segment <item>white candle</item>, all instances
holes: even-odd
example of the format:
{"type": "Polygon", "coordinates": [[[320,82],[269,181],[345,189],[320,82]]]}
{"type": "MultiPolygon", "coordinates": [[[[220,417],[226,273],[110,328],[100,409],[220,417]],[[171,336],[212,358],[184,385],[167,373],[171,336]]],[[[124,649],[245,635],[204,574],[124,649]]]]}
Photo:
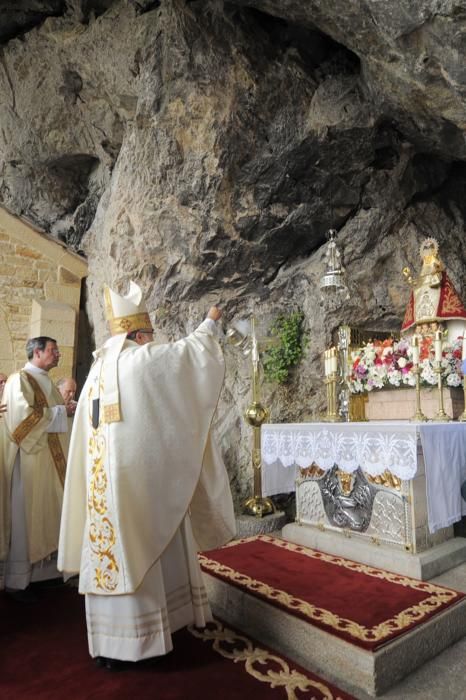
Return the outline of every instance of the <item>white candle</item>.
{"type": "Polygon", "coordinates": [[[419,366],[419,358],[420,354],[418,341],[418,337],[414,334],[412,341],[412,357],[413,365],[417,366],[418,364],[419,366]]]}
{"type": "Polygon", "coordinates": [[[337,359],[336,352],[335,348],[332,348],[330,352],[331,352],[331,356],[330,369],[332,373],[336,373],[337,371],[337,359]]]}
{"type": "Polygon", "coordinates": [[[466,358],[466,327],[463,332],[463,336],[462,353],[462,359],[465,360],[466,358]]]}
{"type": "Polygon", "coordinates": [[[325,367],[324,371],[326,378],[329,374],[329,365],[328,350],[325,350],[324,353],[324,367],[325,367]]]}
{"type": "Polygon", "coordinates": [[[441,331],[436,331],[435,336],[434,344],[435,354],[435,361],[439,363],[441,362],[442,358],[442,335],[441,331]]]}

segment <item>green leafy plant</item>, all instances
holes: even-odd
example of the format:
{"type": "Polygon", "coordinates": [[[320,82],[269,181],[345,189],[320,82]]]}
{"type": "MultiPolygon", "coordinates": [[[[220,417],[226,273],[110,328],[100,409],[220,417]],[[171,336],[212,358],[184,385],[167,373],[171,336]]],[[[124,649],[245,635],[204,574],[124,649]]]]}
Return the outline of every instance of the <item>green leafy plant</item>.
{"type": "Polygon", "coordinates": [[[273,345],[264,352],[263,359],[264,376],[266,380],[283,384],[289,380],[290,370],[298,364],[303,356],[307,341],[304,331],[304,314],[300,311],[294,311],[288,314],[281,314],[275,319],[270,328],[270,334],[277,339],[277,344],[273,345]]]}

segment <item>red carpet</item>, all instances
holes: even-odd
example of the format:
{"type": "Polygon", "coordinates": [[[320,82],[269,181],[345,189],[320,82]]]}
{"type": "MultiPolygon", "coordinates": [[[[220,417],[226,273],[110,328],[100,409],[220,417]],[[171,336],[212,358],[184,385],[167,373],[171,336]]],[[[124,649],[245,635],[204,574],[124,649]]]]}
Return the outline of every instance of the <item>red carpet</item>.
{"type": "Polygon", "coordinates": [[[206,630],[181,630],[174,635],[174,651],[154,664],[147,664],[119,672],[98,669],[88,654],[83,599],[74,588],[64,587],[41,591],[40,602],[26,604],[13,601],[4,594],[0,594],[0,699],[5,700],[186,700],[250,700],[355,700],[352,697],[279,655],[216,622],[206,630]]]}
{"type": "Polygon", "coordinates": [[[205,571],[274,605],[362,648],[374,650],[425,622],[464,598],[464,594],[436,585],[374,568],[265,535],[233,541],[222,548],[201,555],[201,566],[205,571]]]}

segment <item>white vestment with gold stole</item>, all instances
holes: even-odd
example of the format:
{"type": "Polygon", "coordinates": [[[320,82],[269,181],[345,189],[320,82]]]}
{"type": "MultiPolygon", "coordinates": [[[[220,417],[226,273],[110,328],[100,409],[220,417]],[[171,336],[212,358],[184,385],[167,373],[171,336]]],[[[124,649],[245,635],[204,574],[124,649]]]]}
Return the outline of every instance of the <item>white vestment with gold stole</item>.
{"type": "Polygon", "coordinates": [[[153,343],[141,345],[125,340],[117,364],[119,404],[102,406],[101,398],[108,395],[105,389],[107,353],[115,337],[99,350],[77,406],[70,446],[59,551],[59,568],[67,573],[80,573],[79,591],[85,594],[90,652],[92,656],[102,656],[133,661],[163,654],[171,649],[171,633],[188,623],[203,625],[211,616],[196,554],[197,549],[219,546],[234,536],[235,524],[231,494],[225,467],[210,438],[210,428],[224,377],[223,356],[210,322],[206,320],[186,338],[172,344],[160,345],[153,343]]]}
{"type": "Polygon", "coordinates": [[[45,371],[27,363],[24,369],[10,376],[4,390],[3,399],[7,406],[7,410],[3,417],[2,476],[1,522],[3,526],[0,536],[0,559],[2,564],[5,588],[25,589],[30,581],[41,580],[58,576],[56,562],[68,444],[66,411],[62,397],[45,371]]]}

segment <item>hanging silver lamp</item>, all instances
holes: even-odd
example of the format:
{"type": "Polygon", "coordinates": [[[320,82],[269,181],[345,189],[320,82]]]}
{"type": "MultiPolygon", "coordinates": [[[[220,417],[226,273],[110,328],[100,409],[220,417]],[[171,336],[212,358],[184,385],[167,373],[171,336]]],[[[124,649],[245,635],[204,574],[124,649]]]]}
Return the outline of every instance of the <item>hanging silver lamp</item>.
{"type": "Polygon", "coordinates": [[[331,228],[327,234],[328,244],[325,256],[325,260],[326,270],[320,281],[319,287],[322,300],[324,304],[334,307],[339,305],[350,298],[349,288],[348,288],[345,269],[342,263],[342,258],[336,242],[337,231],[331,228]]]}

